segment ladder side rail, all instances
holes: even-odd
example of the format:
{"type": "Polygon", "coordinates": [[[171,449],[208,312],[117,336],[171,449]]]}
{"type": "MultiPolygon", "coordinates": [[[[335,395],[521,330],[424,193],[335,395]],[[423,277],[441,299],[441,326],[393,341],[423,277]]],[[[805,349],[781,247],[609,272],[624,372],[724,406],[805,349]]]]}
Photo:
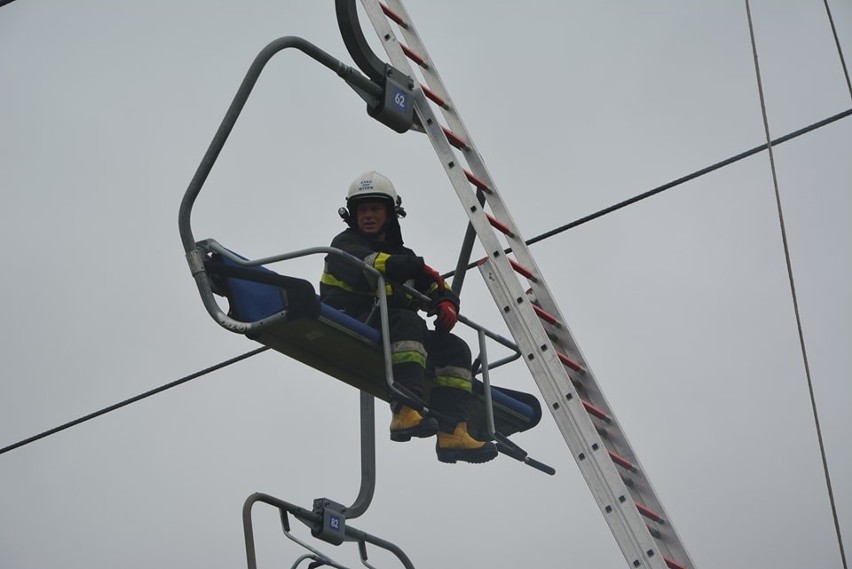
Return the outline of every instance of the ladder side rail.
{"type": "MultiPolygon", "coordinates": [[[[446,103],[446,107],[436,103],[447,122],[448,129],[470,144],[471,137],[465,126],[447,89],[439,75],[425,46],[422,41],[410,16],[400,0],[387,0],[387,6],[402,17],[406,25],[398,27],[408,47],[425,62],[425,65],[418,65],[417,69],[424,78],[426,86],[440,99],[446,103]]],[[[407,61],[411,59],[406,56],[407,61]]]]}
{"type": "MultiPolygon", "coordinates": [[[[473,145],[470,135],[462,121],[450,96],[417,33],[415,27],[402,3],[398,0],[391,0],[386,4],[404,19],[406,26],[399,28],[407,42],[414,46],[417,53],[427,65],[412,66],[412,60],[405,54],[378,0],[362,0],[365,9],[380,38],[391,62],[394,66],[405,71],[411,77],[416,79],[418,72],[425,80],[426,86],[447,103],[447,108],[437,105],[447,123],[447,128],[468,146],[463,156],[470,166],[477,169],[480,173],[472,172],[488,185],[493,185],[479,154],[473,145]],[[390,45],[396,45],[400,49],[392,49],[390,45]]],[[[430,109],[426,118],[433,120],[432,128],[425,129],[435,145],[431,130],[435,132],[438,138],[447,138],[429,102],[429,98],[423,90],[424,85],[415,80],[415,92],[419,94],[416,98],[418,110],[430,109]]],[[[461,188],[471,188],[471,183],[465,176],[461,176],[461,188]]],[[[426,127],[425,118],[418,113],[422,124],[426,127]]],[[[447,147],[453,156],[452,146],[448,141],[447,147]]]]}
{"type": "MultiPolygon", "coordinates": [[[[485,196],[489,207],[496,218],[508,226],[517,237],[513,246],[513,252],[517,258],[519,253],[523,256],[518,261],[525,267],[532,269],[534,274],[540,274],[520,234],[514,221],[499,195],[496,184],[489,172],[482,157],[477,148],[441,78],[407,11],[400,0],[388,0],[387,5],[402,17],[407,26],[399,28],[407,44],[427,65],[418,65],[418,69],[426,81],[426,85],[443,100],[447,103],[446,108],[436,104],[443,115],[449,130],[466,144],[467,148],[461,152],[472,174],[490,190],[485,196]]],[[[408,60],[406,56],[406,65],[413,69],[408,60]]],[[[468,179],[468,185],[474,183],[468,179]]],[[[388,56],[393,57],[391,52],[388,56]]]]}
{"type": "MultiPolygon", "coordinates": [[[[580,397],[594,406],[595,412],[600,410],[606,418],[605,422],[599,420],[597,429],[606,448],[615,454],[612,458],[613,464],[618,464],[621,469],[620,474],[627,485],[627,489],[636,502],[657,516],[647,518],[647,528],[658,541],[658,545],[665,555],[673,560],[693,566],[688,553],[674,527],[670,522],[671,519],[660,500],[626,434],[601,389],[592,370],[581,356],[575,361],[582,362],[583,371],[566,370],[580,397]]],[[[544,325],[548,328],[546,332],[557,346],[575,346],[574,353],[581,353],[575,342],[571,331],[555,303],[542,302],[546,297],[538,301],[544,309],[558,320],[559,326],[544,325]]],[[[572,350],[562,349],[562,353],[571,354],[572,350]]],[[[534,285],[543,285],[543,279],[538,283],[530,283],[534,285]]],[[[534,290],[541,291],[534,286],[534,290]]],[[[677,567],[677,563],[670,566],[677,567]]]]}
{"type": "MultiPolygon", "coordinates": [[[[471,198],[469,181],[461,178],[457,169],[446,165],[456,163],[457,157],[440,128],[428,103],[417,89],[416,104],[418,112],[436,151],[444,164],[456,190],[468,210],[471,222],[485,247],[496,259],[503,249],[498,239],[488,239],[488,236],[495,236],[489,224],[479,216],[473,215],[472,209],[476,207],[471,198]]],[[[381,9],[377,7],[367,12],[379,35],[388,43],[393,43],[394,34],[381,9]]],[[[396,67],[406,70],[409,74],[413,75],[409,58],[402,53],[387,49],[389,56],[396,67]]],[[[527,253],[528,263],[533,266],[536,274],[540,273],[521,236],[516,233],[517,238],[512,244],[515,249],[527,253]]],[[[393,7],[404,19],[408,27],[402,29],[410,34],[414,32],[413,24],[399,1],[392,1],[393,7]]],[[[514,271],[502,267],[503,278],[514,278],[514,271]]],[[[579,351],[568,333],[569,345],[575,348],[570,355],[576,356],[579,351]]],[[[478,158],[478,163],[483,162],[471,144],[469,153],[478,158]]],[[[432,75],[437,78],[434,65],[427,59],[432,75]]],[[[545,297],[553,298],[548,291],[545,297]]],[[[505,211],[504,217],[508,217],[508,211],[505,211]]],[[[416,45],[422,46],[418,39],[416,45]]],[[[537,279],[543,284],[544,279],[537,279]]],[[[577,358],[583,363],[584,358],[577,358]]],[[[489,199],[489,203],[495,200],[489,199]]]]}
{"type": "MultiPolygon", "coordinates": [[[[400,0],[388,0],[387,5],[404,20],[405,26],[399,28],[404,38],[411,48],[426,62],[427,66],[418,66],[428,86],[447,102],[448,109],[439,106],[448,124],[450,130],[466,142],[469,148],[464,154],[472,173],[492,190],[487,196],[487,202],[495,216],[509,227],[517,237],[512,244],[513,253],[520,263],[535,275],[542,275],[537,265],[507,208],[500,197],[497,187],[460,116],[421,39],[411,18],[400,0]]],[[[541,280],[541,284],[531,281],[532,288],[539,298],[554,298],[541,278],[536,280],[541,280]]],[[[582,366],[586,362],[573,338],[566,338],[570,353],[566,354],[575,357],[582,366]]],[[[404,63],[402,58],[394,62],[412,68],[405,57],[404,63]]],[[[381,31],[382,35],[393,32],[389,26],[381,31]]],[[[555,302],[545,302],[550,305],[555,309],[555,302]]]]}
{"type": "MultiPolygon", "coordinates": [[[[502,256],[503,247],[493,232],[471,185],[464,173],[462,165],[443,131],[440,123],[420,86],[415,84],[413,96],[417,115],[460,200],[464,206],[470,220],[485,250],[502,256]]],[[[376,0],[362,0],[366,12],[384,45],[392,65],[412,76],[413,71],[407,57],[403,53],[385,16],[376,0]]],[[[505,266],[511,270],[507,260],[505,266]]]]}
{"type": "MultiPolygon", "coordinates": [[[[471,223],[485,250],[496,257],[506,257],[502,254],[503,248],[485,216],[483,207],[479,202],[473,187],[465,174],[464,169],[420,85],[415,83],[414,94],[415,110],[423,128],[446,172],[457,195],[464,206],[471,223]]],[[[362,0],[366,12],[382,42],[392,64],[413,77],[415,74],[408,58],[403,52],[388,21],[377,0],[362,0]]],[[[515,274],[506,259],[504,276],[515,274]]],[[[469,147],[468,154],[478,155],[473,147],[469,147]]]]}
{"type": "MultiPolygon", "coordinates": [[[[501,284],[516,283],[508,296],[520,303],[524,297],[515,273],[503,251],[496,234],[478,202],[474,202],[470,179],[460,170],[458,158],[436,117],[423,90],[418,84],[415,88],[415,106],[422,123],[460,199],[467,209],[471,223],[490,257],[491,271],[499,275],[497,279],[501,284]]],[[[498,219],[509,226],[512,235],[507,238],[520,261],[536,275],[541,274],[496,190],[457,112],[447,96],[449,110],[442,109],[449,122],[455,120],[456,135],[461,135],[466,147],[460,151],[478,178],[487,183],[492,190],[488,195],[488,202],[498,219]]],[[[522,319],[536,324],[524,324],[526,337],[533,338],[537,329],[544,336],[543,343],[534,342],[532,354],[537,350],[550,348],[550,353],[554,354],[552,340],[571,356],[584,364],[585,360],[560,314],[552,295],[541,277],[537,277],[529,282],[540,303],[548,308],[562,323],[559,334],[548,335],[530,307],[522,319]]],[[[378,2],[361,0],[394,66],[407,71],[412,77],[416,76],[407,56],[403,51],[378,2]]],[[[652,536],[651,530],[639,517],[639,510],[631,501],[630,509],[637,514],[630,521],[633,527],[630,536],[636,536],[651,547],[642,551],[654,551],[654,546],[659,547],[664,555],[658,557],[660,564],[667,552],[680,561],[688,560],[688,556],[670,525],[666,527],[669,539],[655,543],[644,539],[658,536],[664,532],[656,531],[657,536],[652,536]],[[640,529],[635,522],[638,518],[642,525],[640,529]]],[[[631,485],[633,492],[620,492],[627,489],[620,475],[608,482],[620,499],[639,491],[642,504],[648,506],[665,520],[668,519],[649,484],[639,474],[631,485]]],[[[605,408],[620,451],[625,454],[636,464],[635,456],[612,415],[591,373],[587,370],[583,377],[588,392],[595,400],[596,406],[605,408]]],[[[549,376],[556,378],[555,391],[548,394],[549,389],[538,385],[550,403],[559,401],[559,383],[570,386],[570,382],[562,362],[554,367],[545,369],[549,376]]],[[[408,17],[399,0],[392,0],[395,10],[404,16],[407,26],[400,30],[414,34],[408,40],[421,51],[421,57],[427,57],[408,17]]],[[[433,64],[428,60],[427,75],[432,76],[433,85],[444,97],[446,93],[433,64]]],[[[623,540],[628,539],[613,526],[614,535],[618,538],[626,557],[632,557],[624,548],[623,540]]],[[[611,459],[608,463],[608,475],[617,472],[611,459]]],[[[607,448],[606,444],[598,438],[597,442],[590,442],[598,448],[607,448]]],[[[679,563],[665,560],[669,567],[682,567],[679,563]]],[[[589,485],[598,500],[594,480],[589,485]]],[[[539,382],[538,372],[531,367],[534,379],[539,382]]],[[[516,331],[511,322],[507,319],[510,330],[516,331]]],[[[569,448],[573,448],[564,430],[569,448]]],[[[564,425],[558,421],[561,430],[564,425]]]]}
{"type": "Polygon", "coordinates": [[[628,499],[630,493],[615,465],[606,452],[604,443],[576,391],[570,388],[570,382],[563,366],[552,349],[540,350],[541,346],[550,342],[529,304],[517,304],[517,300],[495,273],[496,266],[488,259],[478,266],[484,279],[493,283],[489,288],[509,327],[514,332],[520,329],[526,332],[516,338],[533,377],[548,405],[556,423],[626,559],[635,567],[645,566],[665,568],[664,555],[646,554],[646,552],[656,552],[659,546],[648,531],[644,521],[632,501],[628,499]]]}
{"type": "MultiPolygon", "coordinates": [[[[528,269],[535,275],[542,275],[538,267],[508,210],[500,197],[497,187],[460,116],[455,105],[437,71],[407,11],[400,0],[388,0],[387,5],[404,20],[405,24],[399,28],[408,45],[426,62],[426,66],[419,66],[419,70],[426,80],[427,86],[439,95],[447,104],[447,108],[439,106],[447,122],[449,129],[467,143],[469,149],[463,153],[473,175],[486,184],[491,190],[487,197],[488,204],[497,219],[508,225],[517,238],[512,244],[513,253],[521,265],[528,269]]],[[[585,360],[577,344],[569,335],[565,342],[570,356],[584,366],[585,360]]],[[[542,278],[531,281],[533,290],[539,298],[553,299],[542,278]]],[[[402,57],[393,63],[411,67],[406,56],[404,63],[402,57]]],[[[381,31],[382,36],[393,32],[389,25],[386,29],[381,31]]]]}

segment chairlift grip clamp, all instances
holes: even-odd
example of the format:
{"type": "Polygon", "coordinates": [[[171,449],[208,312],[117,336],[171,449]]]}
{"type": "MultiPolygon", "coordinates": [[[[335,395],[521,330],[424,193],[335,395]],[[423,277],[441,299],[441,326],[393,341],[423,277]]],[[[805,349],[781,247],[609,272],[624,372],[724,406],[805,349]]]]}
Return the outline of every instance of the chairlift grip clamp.
{"type": "Polygon", "coordinates": [[[193,277],[198,274],[206,271],[204,266],[205,254],[198,246],[189,250],[186,254],[186,259],[193,277]]]}
{"type": "Polygon", "coordinates": [[[342,505],[327,498],[316,498],[313,503],[313,513],[319,515],[321,519],[320,525],[311,529],[312,536],[327,542],[333,545],[341,545],[345,539],[346,529],[346,516],[344,512],[347,509],[342,505]]]}

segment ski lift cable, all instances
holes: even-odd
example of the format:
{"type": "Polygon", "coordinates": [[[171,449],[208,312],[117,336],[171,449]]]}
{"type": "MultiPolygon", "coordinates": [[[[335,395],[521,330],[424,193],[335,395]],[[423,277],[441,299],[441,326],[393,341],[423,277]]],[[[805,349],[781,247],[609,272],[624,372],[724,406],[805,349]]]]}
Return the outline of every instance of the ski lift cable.
{"type": "Polygon", "coordinates": [[[844,111],[773,140],[768,144],[763,144],[711,165],[618,203],[559,227],[529,239],[526,243],[530,245],[618,210],[670,189],[763,151],[771,146],[775,146],[852,115],[852,108],[844,111]]]}
{"type": "Polygon", "coordinates": [[[55,434],[93,419],[175,387],[256,355],[269,349],[265,346],[229,359],[153,389],[79,418],[63,424],[0,449],[0,455],[55,434]]]}
{"type": "MultiPolygon", "coordinates": [[[[692,180],[738,161],[825,126],[852,115],[852,108],[827,118],[716,163],[623,201],[536,236],[526,241],[528,246],[589,222],[692,180]]],[[[265,351],[270,348],[262,347],[220,363],[159,387],[48,430],[0,449],[1,455],[57,433],[177,386],[265,351]]],[[[826,10],[837,42],[837,35],[832,16],[826,0],[826,10]]],[[[848,84],[849,78],[842,52],[838,43],[838,49],[848,84]]],[[[452,276],[456,271],[450,271],[443,276],[447,277],[452,276]]],[[[473,268],[476,263],[471,263],[467,268],[473,268]]],[[[824,446],[820,434],[820,447],[824,446]]],[[[0,0],[0,7],[6,3],[0,0]]],[[[511,253],[510,247],[504,252],[511,253]]],[[[844,556],[844,568],[849,569],[846,565],[844,556]]],[[[837,519],[835,514],[835,524],[837,527],[837,519]]],[[[849,91],[852,93],[852,83],[849,91]]]]}
{"type": "MultiPolygon", "coordinates": [[[[852,108],[850,108],[775,139],[750,149],[676,179],[657,187],[622,201],[531,238],[525,241],[526,245],[531,245],[549,238],[619,210],[695,179],[719,169],[761,152],[772,146],[776,146],[852,115],[852,108]]],[[[450,271],[441,275],[448,279],[458,271],[450,271]]],[[[466,269],[473,269],[478,263],[473,262],[467,265],[466,269]]],[[[512,248],[505,248],[504,253],[508,254],[512,252],[512,248]]]]}
{"type": "Polygon", "coordinates": [[[824,3],[827,15],[838,52],[839,57],[844,74],[848,89],[850,93],[850,97],[852,97],[852,81],[850,81],[850,77],[843,54],[835,25],[829,5],[828,0],[824,0],[824,3]]]}
{"type": "MultiPolygon", "coordinates": [[[[773,140],[768,144],[761,145],[704,168],[621,202],[529,239],[526,243],[530,245],[589,222],[672,188],[765,150],[771,145],[773,147],[852,115],[852,108],[844,111],[773,140]]],[[[0,449],[0,455],[44,438],[153,395],[265,351],[267,346],[220,363],[150,391],[118,403],[0,449]]],[[[456,271],[450,271],[442,276],[449,279],[456,271]]],[[[471,263],[467,268],[474,268],[476,263],[471,263]]],[[[506,254],[510,253],[512,249],[505,249],[506,254]]]]}
{"type": "Polygon", "coordinates": [[[745,0],[745,5],[762,116],[766,140],[780,230],[799,340],[800,347],[811,405],[816,431],[829,500],[842,563],[844,569],[848,568],[831,480],[815,397],[803,330],[792,265],[781,199],[765,100],[751,10],[749,0],[745,0]]]}

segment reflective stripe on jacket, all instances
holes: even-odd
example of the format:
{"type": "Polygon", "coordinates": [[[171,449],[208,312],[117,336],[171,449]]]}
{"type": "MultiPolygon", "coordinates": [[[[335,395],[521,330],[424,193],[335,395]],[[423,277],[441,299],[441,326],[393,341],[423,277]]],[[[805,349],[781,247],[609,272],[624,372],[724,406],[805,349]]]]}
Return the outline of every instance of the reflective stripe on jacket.
{"type": "MultiPolygon", "coordinates": [[[[412,250],[400,244],[371,238],[352,228],[348,228],[332,240],[331,247],[340,249],[365,262],[384,276],[386,280],[406,284],[426,294],[435,301],[448,299],[458,306],[458,298],[446,285],[440,287],[423,273],[424,261],[412,250]]],[[[375,278],[369,272],[347,262],[337,255],[326,255],[323,275],[320,280],[320,296],[325,303],[353,314],[366,315],[371,310],[377,295],[375,278]]],[[[389,307],[417,310],[421,307],[408,295],[395,294],[393,284],[387,283],[386,290],[389,307]]]]}

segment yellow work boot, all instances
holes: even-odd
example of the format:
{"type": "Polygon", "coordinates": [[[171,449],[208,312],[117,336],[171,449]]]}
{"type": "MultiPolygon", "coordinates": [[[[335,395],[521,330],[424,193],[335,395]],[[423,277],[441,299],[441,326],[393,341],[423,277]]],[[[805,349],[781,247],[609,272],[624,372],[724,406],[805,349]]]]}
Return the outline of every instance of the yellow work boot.
{"type": "Polygon", "coordinates": [[[491,442],[484,442],[475,439],[467,432],[467,422],[459,422],[452,433],[438,431],[436,450],[439,461],[447,463],[454,463],[460,461],[475,463],[481,463],[489,461],[495,458],[497,454],[496,446],[491,442]]]}
{"type": "Polygon", "coordinates": [[[432,417],[425,417],[418,411],[410,407],[403,405],[393,414],[390,429],[390,436],[391,440],[399,442],[409,441],[412,437],[423,438],[429,437],[435,434],[438,430],[438,424],[436,419],[432,417]]]}

